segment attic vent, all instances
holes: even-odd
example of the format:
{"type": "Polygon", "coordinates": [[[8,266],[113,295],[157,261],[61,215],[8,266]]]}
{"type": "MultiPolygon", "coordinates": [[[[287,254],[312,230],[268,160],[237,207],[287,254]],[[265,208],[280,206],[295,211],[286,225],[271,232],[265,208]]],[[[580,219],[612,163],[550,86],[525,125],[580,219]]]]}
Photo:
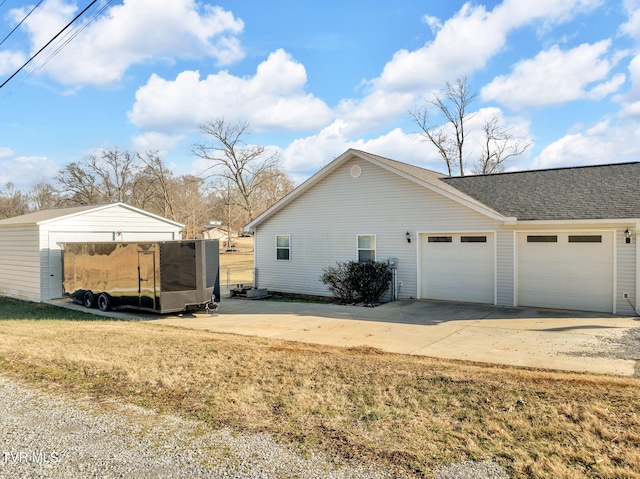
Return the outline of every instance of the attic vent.
{"type": "Polygon", "coordinates": [[[351,167],[350,174],[353,178],[357,178],[361,176],[362,170],[360,166],[358,165],[354,165],[351,167]]]}

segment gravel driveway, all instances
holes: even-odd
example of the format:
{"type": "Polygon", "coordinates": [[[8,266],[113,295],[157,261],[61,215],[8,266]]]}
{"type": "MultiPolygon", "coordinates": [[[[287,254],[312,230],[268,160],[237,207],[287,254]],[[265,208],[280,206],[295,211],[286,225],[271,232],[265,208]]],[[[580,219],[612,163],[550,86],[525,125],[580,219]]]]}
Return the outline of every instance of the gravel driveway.
{"type": "MultiPolygon", "coordinates": [[[[226,430],[213,432],[205,431],[196,423],[169,416],[161,416],[140,408],[109,403],[98,406],[89,400],[64,400],[11,379],[0,376],[0,477],[8,479],[47,478],[216,478],[367,478],[376,479],[409,477],[379,465],[354,462],[339,464],[320,454],[301,456],[283,445],[278,444],[265,434],[241,434],[226,430]]],[[[436,479],[509,479],[503,469],[492,461],[477,463],[468,462],[451,466],[436,473],[436,479]]]]}

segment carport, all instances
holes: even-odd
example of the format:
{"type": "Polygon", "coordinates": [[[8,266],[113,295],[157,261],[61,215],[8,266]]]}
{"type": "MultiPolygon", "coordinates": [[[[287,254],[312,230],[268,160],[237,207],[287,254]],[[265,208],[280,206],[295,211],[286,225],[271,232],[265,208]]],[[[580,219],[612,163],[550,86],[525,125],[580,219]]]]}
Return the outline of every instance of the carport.
{"type": "Polygon", "coordinates": [[[59,242],[104,242],[180,240],[183,225],[123,203],[112,204],[82,206],[45,210],[0,221],[0,295],[37,302],[48,301],[62,296],[62,257],[59,242]]]}

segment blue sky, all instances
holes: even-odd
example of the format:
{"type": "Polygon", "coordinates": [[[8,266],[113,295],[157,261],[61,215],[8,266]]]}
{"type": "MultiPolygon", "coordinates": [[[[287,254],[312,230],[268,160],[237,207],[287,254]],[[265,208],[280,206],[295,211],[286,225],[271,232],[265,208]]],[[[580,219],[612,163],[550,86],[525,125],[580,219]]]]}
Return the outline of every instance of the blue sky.
{"type": "MultiPolygon", "coordinates": [[[[155,0],[102,1],[103,14],[83,17],[83,30],[53,57],[48,49],[0,90],[0,186],[10,181],[25,191],[42,179],[50,181],[62,166],[110,147],[133,151],[157,150],[176,174],[198,174],[208,166],[191,153],[191,144],[207,140],[198,133],[198,125],[217,117],[248,120],[252,126],[250,141],[281,152],[282,167],[298,184],[351,146],[437,171],[446,171],[434,148],[418,139],[406,111],[420,106],[447,83],[466,76],[471,89],[478,92],[469,140],[469,165],[477,154],[482,119],[497,116],[515,140],[532,143],[526,153],[506,166],[513,170],[610,163],[640,160],[640,0],[563,0],[459,2],[451,0],[413,1],[317,1],[299,2],[155,0]]],[[[0,84],[91,1],[45,0],[0,47],[0,84]]],[[[6,0],[0,4],[0,38],[4,38],[37,2],[6,0]]]]}

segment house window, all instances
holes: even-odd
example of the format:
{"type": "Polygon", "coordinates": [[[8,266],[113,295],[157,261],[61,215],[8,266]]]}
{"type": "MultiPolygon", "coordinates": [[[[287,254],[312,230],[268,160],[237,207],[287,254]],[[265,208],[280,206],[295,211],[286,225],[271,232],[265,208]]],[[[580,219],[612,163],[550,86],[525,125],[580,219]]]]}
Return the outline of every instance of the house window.
{"type": "Polygon", "coordinates": [[[290,260],[290,235],[277,235],[276,238],[276,260],[283,260],[287,261],[290,260]]]}
{"type": "Polygon", "coordinates": [[[568,240],[569,243],[602,243],[602,235],[569,235],[568,240]]]}
{"type": "Polygon", "coordinates": [[[461,236],[461,242],[464,243],[486,243],[487,241],[487,237],[485,236],[461,236]]]}
{"type": "Polygon", "coordinates": [[[376,243],[376,239],[375,235],[357,235],[357,245],[358,261],[360,262],[375,261],[376,254],[375,253],[376,243]]]}
{"type": "Polygon", "coordinates": [[[557,235],[528,235],[527,238],[527,242],[530,243],[557,243],[557,235]]]}

